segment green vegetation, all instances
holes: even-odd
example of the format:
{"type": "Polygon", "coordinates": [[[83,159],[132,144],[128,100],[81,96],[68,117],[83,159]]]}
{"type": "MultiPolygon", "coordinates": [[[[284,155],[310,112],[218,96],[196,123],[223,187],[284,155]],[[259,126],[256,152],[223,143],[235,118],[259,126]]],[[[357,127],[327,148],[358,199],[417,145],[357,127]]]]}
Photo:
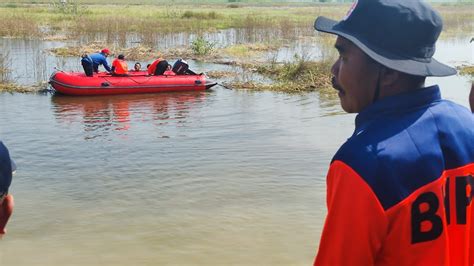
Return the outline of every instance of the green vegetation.
{"type": "Polygon", "coordinates": [[[78,3],[74,0],[63,1],[53,1],[51,4],[53,11],[61,14],[68,15],[73,15],[75,16],[85,14],[87,13],[87,6],[78,3]]]}
{"type": "Polygon", "coordinates": [[[187,19],[197,19],[201,20],[208,19],[212,19],[210,20],[221,18],[221,16],[217,13],[215,11],[205,12],[196,12],[188,10],[186,11],[185,11],[181,17],[187,19]]]}
{"type": "Polygon", "coordinates": [[[233,58],[240,58],[242,59],[255,58],[262,54],[262,53],[271,51],[275,50],[279,47],[278,46],[273,44],[254,43],[252,44],[239,44],[231,46],[224,48],[222,52],[226,55],[233,58]]]}
{"type": "Polygon", "coordinates": [[[294,93],[299,92],[322,91],[330,94],[334,94],[331,83],[330,68],[332,64],[332,61],[326,60],[319,62],[314,62],[308,61],[304,58],[296,56],[295,61],[282,64],[271,63],[264,65],[249,65],[243,66],[249,71],[253,70],[260,74],[272,78],[276,82],[270,84],[260,83],[249,81],[235,81],[227,83],[226,85],[231,88],[241,89],[262,90],[281,91],[294,93]]]}
{"type": "MultiPolygon", "coordinates": [[[[101,0],[67,0],[64,4],[59,1],[19,0],[14,2],[0,2],[0,36],[27,38],[56,39],[59,37],[69,39],[76,39],[80,36],[84,36],[94,39],[101,34],[106,34],[108,39],[112,40],[130,33],[136,33],[144,40],[151,40],[161,33],[182,32],[200,33],[232,28],[243,28],[250,31],[267,28],[279,33],[274,39],[285,39],[294,40],[302,35],[310,37],[313,33],[312,24],[316,16],[323,15],[337,19],[343,17],[347,7],[333,4],[305,3],[270,3],[266,1],[230,3],[222,0],[222,4],[211,5],[190,1],[186,4],[175,1],[168,1],[138,0],[133,2],[122,0],[109,1],[101,0]]],[[[446,26],[444,35],[470,33],[474,22],[474,13],[463,5],[441,5],[436,7],[443,15],[446,26]]]]}
{"type": "MultiPolygon", "coordinates": [[[[61,4],[20,4],[0,6],[0,36],[49,39],[58,36],[64,36],[68,39],[76,39],[84,36],[94,40],[99,34],[105,34],[111,40],[119,36],[131,33],[135,33],[145,40],[153,39],[159,33],[184,32],[200,33],[232,28],[244,28],[250,31],[266,28],[281,32],[295,32],[293,28],[303,28],[309,35],[314,31],[309,27],[316,16],[320,14],[333,15],[340,18],[343,14],[342,8],[334,6],[328,6],[323,9],[319,6],[288,6],[284,8],[271,8],[264,6],[240,6],[240,8],[229,8],[225,5],[180,5],[174,4],[145,6],[141,5],[80,5],[78,0],[65,6],[61,4]]],[[[298,37],[293,34],[292,39],[298,37]]],[[[281,36],[275,36],[276,40],[281,36]]]]}
{"type": "MultiPolygon", "coordinates": [[[[0,0],[0,37],[6,37],[57,40],[73,40],[78,42],[72,47],[57,48],[49,50],[59,56],[77,56],[98,51],[105,46],[110,47],[114,54],[124,54],[128,60],[150,60],[157,57],[174,58],[181,57],[242,66],[248,72],[255,71],[274,80],[274,84],[261,84],[253,82],[233,82],[232,87],[294,91],[309,91],[317,89],[330,88],[329,75],[330,61],[332,57],[334,39],[328,35],[316,35],[312,26],[315,18],[320,15],[337,19],[343,17],[348,7],[347,5],[328,3],[321,4],[319,0],[303,3],[290,3],[259,0],[255,1],[223,0],[208,1],[114,0],[24,0],[10,1],[0,0]],[[321,46],[323,62],[311,62],[297,55],[291,63],[277,64],[268,59],[268,53],[305,37],[321,46]],[[235,29],[239,44],[223,47],[205,38],[205,34],[225,29],[235,29]],[[157,40],[171,33],[181,33],[187,38],[197,37],[186,46],[165,50],[158,46],[157,40]],[[141,42],[133,47],[127,41],[132,33],[141,42]]],[[[465,5],[439,4],[435,7],[440,11],[445,23],[445,29],[441,37],[446,38],[471,34],[474,23],[474,12],[465,5]]],[[[1,62],[0,77],[8,76],[8,66],[1,62]]],[[[230,77],[231,73],[213,73],[217,76],[230,77]]],[[[472,73],[472,70],[464,70],[460,73],[472,73]]],[[[8,84],[6,77],[1,82],[8,84]]]]}
{"type": "Polygon", "coordinates": [[[191,48],[194,54],[200,56],[202,56],[210,54],[213,52],[215,45],[215,43],[208,41],[202,36],[198,36],[196,39],[191,42],[191,48]]]}

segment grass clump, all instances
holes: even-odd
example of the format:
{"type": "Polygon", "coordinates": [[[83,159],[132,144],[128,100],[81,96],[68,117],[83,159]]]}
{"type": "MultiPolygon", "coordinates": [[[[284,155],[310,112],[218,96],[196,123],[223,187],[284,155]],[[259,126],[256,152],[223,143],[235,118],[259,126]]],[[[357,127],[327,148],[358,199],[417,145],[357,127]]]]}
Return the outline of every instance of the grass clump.
{"type": "Polygon", "coordinates": [[[210,54],[213,52],[215,45],[215,43],[208,41],[202,36],[200,36],[191,42],[191,49],[195,55],[202,56],[210,54]]]}
{"type": "Polygon", "coordinates": [[[295,61],[282,64],[271,63],[269,64],[259,66],[251,65],[246,66],[245,68],[251,70],[268,77],[272,78],[275,82],[270,84],[262,83],[258,83],[251,81],[238,81],[227,83],[226,85],[233,88],[240,89],[256,90],[258,91],[265,90],[285,92],[293,93],[317,91],[324,92],[329,94],[333,93],[332,87],[330,69],[333,62],[328,60],[316,62],[304,60],[302,57],[295,61]]]}
{"type": "Polygon", "coordinates": [[[466,66],[462,66],[458,67],[459,73],[462,75],[466,75],[470,76],[474,78],[474,66],[470,65],[464,65],[466,66]]]}
{"type": "Polygon", "coordinates": [[[250,43],[248,44],[239,44],[227,47],[223,49],[223,52],[228,55],[232,57],[241,58],[247,58],[256,56],[263,53],[277,49],[277,46],[268,44],[258,43],[250,43]]]}
{"type": "Polygon", "coordinates": [[[43,86],[36,85],[34,86],[24,86],[8,82],[6,83],[0,83],[0,93],[37,93],[45,90],[43,86]]]}
{"type": "Polygon", "coordinates": [[[185,11],[181,17],[185,19],[197,19],[201,20],[210,19],[210,20],[217,19],[221,17],[218,13],[214,11],[206,12],[199,12],[191,11],[187,10],[189,11],[185,11]]]}
{"type": "Polygon", "coordinates": [[[257,66],[256,71],[261,74],[271,77],[283,83],[288,82],[298,85],[308,86],[318,88],[331,86],[330,75],[330,69],[332,65],[332,60],[317,61],[319,62],[308,61],[303,57],[296,55],[294,61],[281,64],[272,63],[265,65],[257,66]]]}
{"type": "Polygon", "coordinates": [[[206,72],[206,75],[211,78],[223,78],[234,77],[240,74],[234,71],[208,71],[210,72],[206,72]]]}
{"type": "Polygon", "coordinates": [[[236,4],[231,4],[227,5],[227,8],[240,8],[240,5],[236,4]]]}
{"type": "Polygon", "coordinates": [[[65,15],[71,15],[75,16],[80,15],[87,14],[87,7],[86,5],[77,3],[75,0],[56,0],[51,3],[52,11],[55,13],[57,13],[65,15]]]}

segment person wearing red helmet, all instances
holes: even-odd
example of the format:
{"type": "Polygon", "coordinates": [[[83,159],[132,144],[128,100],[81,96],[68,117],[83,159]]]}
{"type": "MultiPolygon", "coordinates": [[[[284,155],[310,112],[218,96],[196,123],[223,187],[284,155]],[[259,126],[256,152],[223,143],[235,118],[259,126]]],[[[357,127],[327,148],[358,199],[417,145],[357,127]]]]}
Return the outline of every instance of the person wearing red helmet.
{"type": "Polygon", "coordinates": [[[89,55],[83,55],[81,61],[81,63],[87,76],[92,76],[92,71],[96,73],[98,73],[98,66],[103,65],[107,72],[111,73],[111,70],[110,65],[109,67],[106,57],[110,54],[110,50],[106,48],[103,48],[100,53],[96,53],[89,55]]]}

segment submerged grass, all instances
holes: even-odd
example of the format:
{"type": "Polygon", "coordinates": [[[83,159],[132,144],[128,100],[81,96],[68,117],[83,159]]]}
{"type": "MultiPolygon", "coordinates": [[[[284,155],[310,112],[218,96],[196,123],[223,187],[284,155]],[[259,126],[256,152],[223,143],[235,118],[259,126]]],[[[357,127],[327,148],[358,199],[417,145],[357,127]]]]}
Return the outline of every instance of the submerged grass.
{"type": "Polygon", "coordinates": [[[253,70],[258,73],[271,78],[276,82],[269,84],[250,81],[233,81],[225,84],[229,87],[238,89],[259,90],[267,90],[293,93],[300,92],[323,91],[328,91],[332,92],[330,69],[332,62],[328,60],[317,62],[307,61],[303,58],[300,58],[294,62],[292,62],[281,64],[274,64],[274,63],[263,65],[249,65],[245,67],[249,70],[253,70]]]}
{"type": "Polygon", "coordinates": [[[235,58],[239,58],[241,59],[257,57],[267,52],[276,50],[278,47],[275,43],[271,44],[257,43],[250,43],[248,44],[239,44],[230,46],[223,48],[221,52],[222,52],[227,56],[235,58]]]}
{"type": "Polygon", "coordinates": [[[217,63],[228,63],[237,64],[237,62],[246,61],[248,62],[251,57],[252,61],[267,52],[278,49],[278,45],[264,44],[243,44],[235,45],[223,48],[215,48],[212,45],[211,49],[207,48],[205,52],[200,52],[199,48],[194,49],[194,45],[188,48],[184,47],[159,50],[150,46],[140,44],[134,47],[124,48],[103,42],[94,42],[79,46],[69,46],[49,49],[48,51],[57,56],[62,57],[79,57],[83,54],[88,54],[100,51],[104,47],[110,47],[112,52],[111,56],[113,57],[119,54],[123,54],[127,60],[140,60],[151,59],[160,57],[169,58],[185,58],[217,63]]]}
{"type": "Polygon", "coordinates": [[[206,75],[211,78],[225,78],[234,77],[240,74],[236,73],[238,72],[228,71],[208,71],[210,72],[206,72],[206,75]]]}
{"type": "Polygon", "coordinates": [[[48,87],[44,84],[39,84],[32,86],[24,86],[7,82],[9,83],[0,83],[0,93],[36,93],[43,92],[47,90],[46,87],[48,87]]]}

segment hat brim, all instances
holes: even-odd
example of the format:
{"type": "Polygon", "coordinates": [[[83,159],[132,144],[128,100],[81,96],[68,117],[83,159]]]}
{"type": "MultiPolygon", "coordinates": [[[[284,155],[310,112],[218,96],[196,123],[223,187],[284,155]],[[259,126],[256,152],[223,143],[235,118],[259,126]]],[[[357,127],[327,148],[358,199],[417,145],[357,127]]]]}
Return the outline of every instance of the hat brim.
{"type": "Polygon", "coordinates": [[[433,58],[431,58],[430,62],[423,62],[408,58],[385,51],[378,47],[372,45],[365,41],[360,37],[355,34],[345,31],[338,26],[338,22],[321,16],[316,19],[314,24],[314,28],[319,31],[337,35],[346,38],[352,42],[370,57],[381,64],[389,68],[405,73],[418,76],[447,76],[454,75],[458,72],[453,68],[439,62],[433,58]]]}
{"type": "Polygon", "coordinates": [[[14,159],[10,159],[11,163],[11,168],[12,174],[16,174],[15,173],[17,169],[16,163],[12,160],[14,159]]]}

